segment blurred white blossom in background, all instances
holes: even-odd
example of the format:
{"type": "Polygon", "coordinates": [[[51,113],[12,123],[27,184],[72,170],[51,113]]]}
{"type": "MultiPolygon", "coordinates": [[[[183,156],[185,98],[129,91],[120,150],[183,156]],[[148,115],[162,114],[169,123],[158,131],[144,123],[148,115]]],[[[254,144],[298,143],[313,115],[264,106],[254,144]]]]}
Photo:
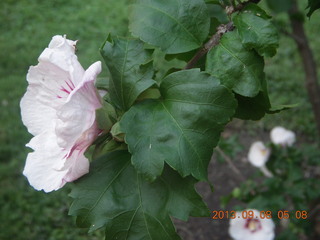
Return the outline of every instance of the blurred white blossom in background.
{"type": "Polygon", "coordinates": [[[286,147],[287,146],[292,146],[296,140],[296,137],[294,132],[286,129],[282,127],[278,126],[272,129],[270,133],[270,136],[272,143],[286,147]]]}
{"type": "Polygon", "coordinates": [[[253,166],[257,167],[261,167],[265,165],[265,164],[268,160],[271,152],[270,149],[265,146],[263,142],[259,141],[253,142],[249,150],[248,156],[248,160],[253,166]]]}

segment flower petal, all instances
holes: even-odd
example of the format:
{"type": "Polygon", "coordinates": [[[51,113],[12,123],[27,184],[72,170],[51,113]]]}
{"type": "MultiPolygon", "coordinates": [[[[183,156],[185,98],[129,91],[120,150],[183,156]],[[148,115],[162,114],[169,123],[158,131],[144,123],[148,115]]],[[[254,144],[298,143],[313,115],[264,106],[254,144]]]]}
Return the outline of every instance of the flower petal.
{"type": "Polygon", "coordinates": [[[57,112],[58,119],[55,131],[56,131],[59,146],[69,149],[73,147],[80,141],[83,147],[86,147],[91,144],[99,132],[95,123],[95,110],[101,107],[100,98],[94,85],[94,81],[101,70],[101,62],[97,62],[91,65],[84,75],[83,80],[79,85],[70,95],[67,101],[57,112]],[[82,135],[86,133],[85,137],[82,135]]]}
{"type": "Polygon", "coordinates": [[[86,72],[79,63],[75,54],[75,49],[76,41],[69,40],[61,36],[54,36],[48,47],[42,53],[39,58],[39,64],[30,68],[27,75],[27,79],[29,83],[27,91],[20,103],[22,119],[29,132],[36,136],[26,145],[30,147],[35,151],[28,154],[27,160],[23,173],[27,177],[30,184],[36,189],[48,192],[59,189],[67,182],[73,181],[78,178],[87,173],[89,169],[89,162],[84,153],[88,146],[93,142],[100,132],[95,121],[95,113],[96,109],[101,107],[101,100],[94,85],[95,80],[97,76],[101,71],[101,62],[93,63],[86,72]]]}
{"type": "Polygon", "coordinates": [[[44,50],[44,52],[40,55],[39,60],[44,61],[49,61],[56,66],[70,73],[71,81],[76,87],[81,81],[84,71],[75,54],[76,45],[77,41],[68,40],[65,35],[64,37],[58,35],[53,37],[50,43],[48,48],[44,50]]]}
{"type": "Polygon", "coordinates": [[[40,92],[43,92],[40,98],[43,102],[43,103],[55,106],[57,101],[59,105],[62,100],[65,101],[74,88],[81,82],[85,71],[77,60],[77,56],[74,54],[75,42],[64,38],[61,36],[55,36],[49,45],[42,53],[39,58],[39,65],[30,68],[26,78],[31,86],[40,88],[40,92]]]}
{"type": "Polygon", "coordinates": [[[258,220],[261,226],[257,229],[254,231],[252,231],[248,228],[247,223],[248,219],[246,219],[242,218],[242,212],[236,212],[236,218],[234,219],[230,219],[229,233],[231,237],[235,240],[273,240],[274,238],[274,227],[275,227],[273,222],[272,219],[266,219],[268,218],[261,219],[260,216],[260,211],[258,211],[254,209],[248,209],[247,212],[252,211],[254,215],[253,218],[254,220],[258,220]]]}
{"type": "Polygon", "coordinates": [[[47,105],[43,104],[34,97],[39,93],[36,88],[28,87],[27,91],[21,100],[20,105],[23,124],[27,127],[29,132],[33,135],[37,135],[44,131],[48,129],[53,129],[54,121],[56,117],[56,111],[51,107],[47,105]],[[50,121],[47,120],[50,119],[50,121]]]}
{"type": "Polygon", "coordinates": [[[274,128],[273,128],[270,133],[270,137],[272,142],[277,145],[278,144],[284,146],[292,146],[293,144],[296,140],[295,133],[282,127],[278,126],[274,128]]]}
{"type": "Polygon", "coordinates": [[[248,160],[253,166],[257,167],[261,167],[265,165],[265,164],[268,160],[271,152],[270,151],[261,141],[257,141],[252,144],[249,150],[248,156],[248,160]]]}
{"type": "Polygon", "coordinates": [[[77,179],[85,174],[89,172],[89,163],[88,159],[84,156],[83,151],[76,150],[74,151],[73,151],[71,156],[68,156],[67,160],[65,163],[65,167],[64,165],[63,170],[67,170],[67,172],[63,179],[64,182],[71,182],[77,179]]]}
{"type": "Polygon", "coordinates": [[[68,172],[68,170],[59,170],[64,166],[65,162],[65,157],[67,152],[59,147],[54,141],[55,137],[54,132],[46,131],[32,138],[28,146],[36,151],[29,153],[27,158],[25,167],[23,173],[28,179],[29,183],[37,190],[44,190],[45,192],[49,192],[60,188],[66,183],[62,180],[68,172]]]}

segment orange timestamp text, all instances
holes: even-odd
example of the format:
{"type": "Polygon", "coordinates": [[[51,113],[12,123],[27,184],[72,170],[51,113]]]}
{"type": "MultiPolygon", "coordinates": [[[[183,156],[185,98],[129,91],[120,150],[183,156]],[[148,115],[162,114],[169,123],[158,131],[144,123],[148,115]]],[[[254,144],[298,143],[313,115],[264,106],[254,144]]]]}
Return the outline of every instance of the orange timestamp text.
{"type": "Polygon", "coordinates": [[[215,210],[217,211],[212,211],[213,215],[212,214],[212,219],[234,219],[238,218],[247,219],[269,219],[273,218],[284,219],[294,218],[299,219],[307,219],[308,217],[308,212],[303,210],[303,211],[297,210],[299,211],[294,211],[280,210],[274,213],[275,212],[269,211],[259,211],[256,215],[252,210],[248,210],[240,211],[238,212],[233,210],[229,211],[219,210],[215,210]]]}

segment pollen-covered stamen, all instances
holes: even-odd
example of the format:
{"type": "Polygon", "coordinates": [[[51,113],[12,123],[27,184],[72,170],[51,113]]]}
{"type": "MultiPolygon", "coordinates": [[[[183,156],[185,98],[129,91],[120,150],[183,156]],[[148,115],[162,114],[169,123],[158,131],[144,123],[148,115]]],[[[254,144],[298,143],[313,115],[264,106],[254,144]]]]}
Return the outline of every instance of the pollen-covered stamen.
{"type": "Polygon", "coordinates": [[[261,223],[259,219],[246,219],[245,228],[249,229],[249,231],[253,233],[261,229],[262,228],[261,223]]]}

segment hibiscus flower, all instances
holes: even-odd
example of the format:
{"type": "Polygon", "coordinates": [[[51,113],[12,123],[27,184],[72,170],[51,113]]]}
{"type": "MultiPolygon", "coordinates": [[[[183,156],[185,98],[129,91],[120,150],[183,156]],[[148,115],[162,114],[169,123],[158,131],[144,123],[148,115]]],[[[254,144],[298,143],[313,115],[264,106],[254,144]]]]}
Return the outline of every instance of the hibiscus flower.
{"type": "Polygon", "coordinates": [[[242,212],[235,212],[238,217],[234,219],[230,219],[229,232],[230,236],[235,240],[274,240],[274,224],[272,219],[265,218],[261,219],[260,216],[260,212],[254,209],[248,209],[247,212],[252,211],[254,216],[251,218],[242,218],[242,212]]]}
{"type": "Polygon", "coordinates": [[[85,71],[79,62],[75,53],[76,41],[69,40],[64,36],[54,36],[51,41],[48,47],[43,51],[38,60],[38,65],[30,67],[27,76],[28,86],[27,90],[20,103],[22,120],[30,133],[34,136],[27,145],[35,151],[28,154],[25,167],[23,173],[28,179],[29,183],[36,189],[48,192],[59,189],[69,182],[73,181],[87,173],[89,169],[89,161],[83,154],[101,132],[98,128],[95,118],[95,110],[101,107],[101,100],[94,85],[97,76],[101,71],[101,62],[99,61],[93,64],[85,71]]]}
{"type": "Polygon", "coordinates": [[[251,146],[248,155],[248,159],[251,164],[256,167],[263,167],[268,160],[270,155],[270,149],[265,146],[262,141],[255,141],[251,146]]]}
{"type": "Polygon", "coordinates": [[[275,127],[271,130],[270,135],[271,141],[276,145],[280,145],[284,147],[291,146],[293,145],[296,140],[296,137],[294,132],[286,129],[282,127],[278,126],[276,127],[275,127]]]}
{"type": "Polygon", "coordinates": [[[270,149],[265,146],[263,142],[259,141],[255,141],[257,142],[252,143],[248,153],[248,161],[254,166],[260,169],[266,177],[272,177],[272,173],[267,169],[266,164],[269,158],[271,153],[270,149]]]}

